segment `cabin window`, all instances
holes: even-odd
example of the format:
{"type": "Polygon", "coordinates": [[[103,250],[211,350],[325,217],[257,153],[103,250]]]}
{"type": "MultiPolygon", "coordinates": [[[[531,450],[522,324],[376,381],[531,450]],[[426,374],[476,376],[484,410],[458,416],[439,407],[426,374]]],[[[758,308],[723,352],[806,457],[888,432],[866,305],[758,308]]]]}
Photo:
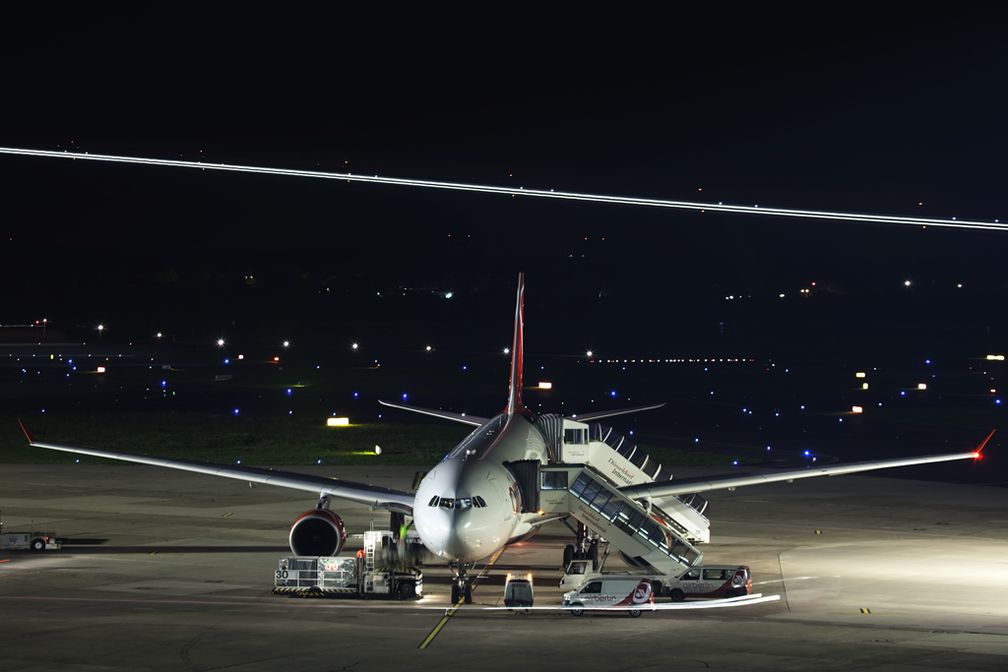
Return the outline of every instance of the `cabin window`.
{"type": "Polygon", "coordinates": [[[584,587],[580,592],[583,594],[596,594],[601,593],[602,582],[598,581],[593,581],[584,587]]]}

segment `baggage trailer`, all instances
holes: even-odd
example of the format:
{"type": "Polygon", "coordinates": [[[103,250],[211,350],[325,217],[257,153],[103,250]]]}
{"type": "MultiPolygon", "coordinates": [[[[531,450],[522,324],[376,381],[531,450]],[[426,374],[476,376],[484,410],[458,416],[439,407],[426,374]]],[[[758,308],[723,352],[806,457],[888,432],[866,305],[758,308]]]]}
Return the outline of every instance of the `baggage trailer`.
{"type": "Polygon", "coordinates": [[[62,542],[54,537],[51,533],[36,531],[30,532],[0,532],[0,550],[28,550],[34,552],[41,552],[47,550],[58,550],[62,548],[62,542]]]}
{"type": "Polygon", "coordinates": [[[51,533],[39,531],[5,531],[2,516],[0,516],[0,550],[28,550],[34,552],[41,552],[47,550],[58,550],[62,548],[62,541],[55,538],[51,533]]]}
{"type": "Polygon", "coordinates": [[[422,597],[422,572],[412,567],[377,567],[375,560],[382,548],[388,546],[382,541],[394,539],[390,531],[366,531],[364,535],[364,549],[355,556],[293,556],[281,558],[275,574],[274,594],[302,597],[334,597],[343,596],[364,597],[377,596],[401,599],[414,599],[422,597]]]}

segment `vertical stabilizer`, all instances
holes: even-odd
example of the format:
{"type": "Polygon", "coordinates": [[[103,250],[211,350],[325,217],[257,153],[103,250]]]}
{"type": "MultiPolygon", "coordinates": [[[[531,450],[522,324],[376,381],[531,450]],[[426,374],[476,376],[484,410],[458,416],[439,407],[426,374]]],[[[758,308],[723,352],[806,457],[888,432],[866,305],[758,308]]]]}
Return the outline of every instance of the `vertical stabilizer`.
{"type": "Polygon", "coordinates": [[[511,350],[511,366],[510,373],[509,394],[506,411],[509,416],[514,414],[523,412],[524,408],[522,400],[523,356],[523,310],[524,288],[524,273],[519,273],[514,323],[514,332],[511,350]]]}

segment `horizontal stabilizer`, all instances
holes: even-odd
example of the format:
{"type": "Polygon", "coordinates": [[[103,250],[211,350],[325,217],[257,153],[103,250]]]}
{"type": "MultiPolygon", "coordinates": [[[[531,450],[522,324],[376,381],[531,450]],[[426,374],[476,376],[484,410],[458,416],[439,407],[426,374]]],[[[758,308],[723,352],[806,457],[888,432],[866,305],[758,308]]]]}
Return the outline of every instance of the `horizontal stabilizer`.
{"type": "Polygon", "coordinates": [[[379,403],[384,406],[453,421],[473,426],[480,426],[486,423],[490,419],[463,413],[458,413],[440,410],[424,408],[379,400],[379,403]]]}
{"type": "Polygon", "coordinates": [[[602,411],[572,415],[566,419],[575,420],[579,422],[589,422],[605,418],[657,409],[665,406],[665,401],[658,404],[611,410],[609,411],[602,411]]]}

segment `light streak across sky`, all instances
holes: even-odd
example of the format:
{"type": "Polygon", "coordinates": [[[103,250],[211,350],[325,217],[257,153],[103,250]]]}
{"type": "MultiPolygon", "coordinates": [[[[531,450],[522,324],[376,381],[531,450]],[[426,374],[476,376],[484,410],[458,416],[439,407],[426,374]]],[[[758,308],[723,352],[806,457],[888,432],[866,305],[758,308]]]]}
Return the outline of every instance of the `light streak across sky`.
{"type": "Polygon", "coordinates": [[[993,230],[1002,231],[1008,229],[1008,224],[993,222],[843,212],[766,207],[645,198],[491,185],[366,175],[357,174],[179,160],[6,147],[0,147],[0,154],[172,167],[320,179],[467,192],[474,192],[538,198],[684,210],[703,211],[804,219],[831,220],[944,228],[993,230]]]}

